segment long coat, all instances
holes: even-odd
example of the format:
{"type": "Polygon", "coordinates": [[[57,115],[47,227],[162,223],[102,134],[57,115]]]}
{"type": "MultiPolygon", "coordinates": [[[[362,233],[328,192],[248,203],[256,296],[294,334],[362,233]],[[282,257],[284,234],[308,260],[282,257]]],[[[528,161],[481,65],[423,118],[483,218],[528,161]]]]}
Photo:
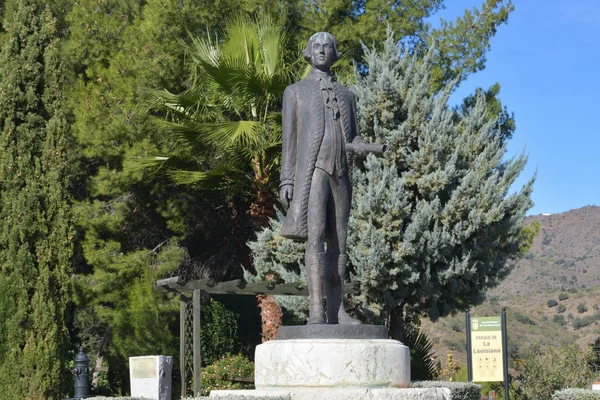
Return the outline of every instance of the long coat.
{"type": "MultiPolygon", "coordinates": [[[[312,178],[319,150],[324,136],[325,120],[325,108],[321,92],[319,77],[311,73],[309,76],[298,82],[287,87],[284,93],[282,119],[282,147],[281,186],[289,184],[293,185],[293,194],[291,203],[281,230],[281,236],[298,240],[307,240],[307,225],[308,203],[312,178]]],[[[358,132],[358,128],[356,116],[356,105],[354,95],[338,82],[334,81],[333,86],[338,102],[340,113],[341,128],[347,142],[363,141],[358,132]]]]}

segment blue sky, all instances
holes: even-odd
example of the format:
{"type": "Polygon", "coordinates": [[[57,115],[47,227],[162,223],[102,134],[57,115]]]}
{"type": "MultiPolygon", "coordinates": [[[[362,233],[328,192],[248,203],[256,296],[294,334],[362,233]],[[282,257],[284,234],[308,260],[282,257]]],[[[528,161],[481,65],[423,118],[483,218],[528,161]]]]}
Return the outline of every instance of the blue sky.
{"type": "MultiPolygon", "coordinates": [[[[500,99],[515,116],[517,129],[508,147],[508,156],[514,156],[525,150],[529,155],[529,162],[516,184],[520,187],[537,171],[537,176],[533,196],[534,205],[528,214],[557,213],[591,204],[600,205],[600,130],[598,118],[600,114],[600,0],[513,0],[516,9],[510,16],[507,24],[500,27],[492,42],[487,58],[486,69],[470,76],[457,90],[450,102],[457,103],[477,87],[487,88],[498,81],[501,86],[500,99]]],[[[450,21],[463,13],[465,8],[480,7],[484,0],[447,0],[446,8],[433,17],[436,22],[441,17],[450,21]]]]}

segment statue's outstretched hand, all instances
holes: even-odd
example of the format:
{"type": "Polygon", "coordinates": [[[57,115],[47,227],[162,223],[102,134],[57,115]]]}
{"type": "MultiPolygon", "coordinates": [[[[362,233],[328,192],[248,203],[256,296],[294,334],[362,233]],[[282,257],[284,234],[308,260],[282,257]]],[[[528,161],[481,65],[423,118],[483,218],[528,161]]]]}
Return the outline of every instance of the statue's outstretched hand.
{"type": "Polygon", "coordinates": [[[292,199],[293,195],[293,185],[289,184],[281,187],[280,192],[280,198],[283,204],[286,208],[288,208],[292,199]]]}

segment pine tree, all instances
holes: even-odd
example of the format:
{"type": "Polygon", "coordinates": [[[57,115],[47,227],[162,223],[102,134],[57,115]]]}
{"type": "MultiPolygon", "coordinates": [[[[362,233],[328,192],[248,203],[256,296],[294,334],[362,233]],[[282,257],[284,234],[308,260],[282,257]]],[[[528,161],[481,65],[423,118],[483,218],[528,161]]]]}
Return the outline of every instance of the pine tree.
{"type": "Polygon", "coordinates": [[[60,399],[70,379],[68,368],[69,336],[67,328],[68,308],[72,294],[70,278],[73,253],[73,231],[68,190],[71,171],[69,165],[68,152],[70,136],[62,94],[63,84],[63,73],[58,51],[57,26],[50,10],[33,1],[19,1],[13,20],[8,25],[7,37],[0,53],[0,129],[2,133],[0,141],[0,217],[4,223],[0,235],[0,338],[0,391],[4,399],[60,399]]]}
{"type": "MultiPolygon", "coordinates": [[[[385,158],[370,155],[356,163],[353,173],[353,198],[348,245],[352,268],[350,280],[358,287],[358,294],[350,297],[350,303],[365,322],[390,324],[392,333],[407,311],[436,318],[482,302],[486,289],[494,286],[509,273],[511,264],[521,254],[524,244],[532,238],[523,229],[525,212],[530,208],[533,179],[515,194],[508,191],[526,163],[526,155],[504,160],[508,136],[500,132],[499,115],[492,113],[483,95],[478,95],[474,105],[456,112],[446,104],[456,80],[437,93],[431,90],[431,75],[435,68],[433,48],[423,60],[400,52],[389,31],[383,52],[366,49],[367,76],[358,79],[351,89],[356,93],[361,133],[369,141],[388,144],[394,150],[385,158]]],[[[301,246],[294,246],[276,233],[279,222],[274,221],[273,227],[260,233],[251,246],[259,279],[269,274],[287,282],[302,281],[301,246]]],[[[287,300],[286,306],[295,308],[303,302],[287,300]]]]}

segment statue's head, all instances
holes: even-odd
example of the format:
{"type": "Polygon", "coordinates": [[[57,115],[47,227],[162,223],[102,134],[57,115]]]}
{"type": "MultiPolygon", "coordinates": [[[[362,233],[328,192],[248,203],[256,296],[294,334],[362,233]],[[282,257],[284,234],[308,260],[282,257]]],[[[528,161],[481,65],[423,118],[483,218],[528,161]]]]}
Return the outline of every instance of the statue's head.
{"type": "Polygon", "coordinates": [[[303,57],[315,68],[328,70],[341,57],[341,53],[338,51],[335,37],[327,32],[319,32],[312,35],[302,53],[303,57]]]}

